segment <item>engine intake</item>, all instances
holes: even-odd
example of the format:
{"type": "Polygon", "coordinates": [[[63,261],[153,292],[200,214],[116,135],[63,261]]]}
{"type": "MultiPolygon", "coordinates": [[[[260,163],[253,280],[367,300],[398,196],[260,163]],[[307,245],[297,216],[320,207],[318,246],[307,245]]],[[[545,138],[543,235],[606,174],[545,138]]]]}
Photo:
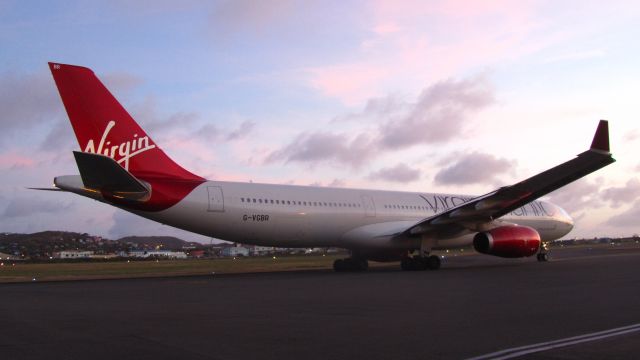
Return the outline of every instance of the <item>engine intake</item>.
{"type": "Polygon", "coordinates": [[[524,226],[502,226],[485,232],[481,232],[475,235],[473,241],[473,245],[476,251],[485,254],[508,258],[515,258],[531,256],[538,252],[542,242],[539,234],[535,229],[524,226]]]}

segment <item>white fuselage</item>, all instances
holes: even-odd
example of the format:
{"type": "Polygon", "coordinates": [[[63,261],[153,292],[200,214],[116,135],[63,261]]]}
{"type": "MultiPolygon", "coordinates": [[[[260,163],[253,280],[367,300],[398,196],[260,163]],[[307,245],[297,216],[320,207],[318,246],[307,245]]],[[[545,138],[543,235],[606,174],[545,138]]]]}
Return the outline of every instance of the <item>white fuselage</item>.
{"type": "MultiPolygon", "coordinates": [[[[176,227],[203,235],[240,243],[282,247],[339,247],[353,249],[419,249],[420,238],[401,237],[395,236],[419,221],[470,200],[470,196],[424,193],[263,184],[208,181],[197,187],[180,202],[168,209],[157,212],[134,211],[139,215],[176,227]]],[[[495,224],[515,224],[528,226],[537,230],[544,241],[550,241],[566,235],[573,227],[572,219],[559,207],[546,201],[534,201],[498,219],[495,224]]],[[[475,232],[470,231],[453,237],[436,239],[435,248],[446,248],[469,245],[475,232]]]]}

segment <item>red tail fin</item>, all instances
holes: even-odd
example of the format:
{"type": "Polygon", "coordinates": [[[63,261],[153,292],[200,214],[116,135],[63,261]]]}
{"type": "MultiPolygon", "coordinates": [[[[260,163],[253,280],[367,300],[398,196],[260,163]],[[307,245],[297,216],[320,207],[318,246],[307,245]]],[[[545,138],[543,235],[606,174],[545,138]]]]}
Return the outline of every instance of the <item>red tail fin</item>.
{"type": "Polygon", "coordinates": [[[127,112],[90,69],[84,67],[54,63],[48,63],[82,151],[101,154],[111,157],[136,177],[141,179],[152,178],[170,178],[182,180],[204,180],[184,169],[168,157],[152,140],[127,112]]]}

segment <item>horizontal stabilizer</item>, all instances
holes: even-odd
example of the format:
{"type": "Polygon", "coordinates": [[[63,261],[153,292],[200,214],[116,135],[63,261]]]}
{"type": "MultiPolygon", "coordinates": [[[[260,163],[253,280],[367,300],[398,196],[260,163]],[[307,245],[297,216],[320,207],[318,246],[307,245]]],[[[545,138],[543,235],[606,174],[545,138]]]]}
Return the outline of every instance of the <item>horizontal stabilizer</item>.
{"type": "Polygon", "coordinates": [[[103,155],[84,152],[74,151],[74,155],[85,189],[100,192],[105,197],[112,200],[117,199],[121,199],[138,202],[145,201],[150,197],[150,188],[131,174],[115,161],[111,158],[103,155]]]}
{"type": "Polygon", "coordinates": [[[66,191],[61,189],[53,187],[54,188],[44,188],[32,187],[28,187],[26,188],[32,190],[49,191],[66,191]]]}

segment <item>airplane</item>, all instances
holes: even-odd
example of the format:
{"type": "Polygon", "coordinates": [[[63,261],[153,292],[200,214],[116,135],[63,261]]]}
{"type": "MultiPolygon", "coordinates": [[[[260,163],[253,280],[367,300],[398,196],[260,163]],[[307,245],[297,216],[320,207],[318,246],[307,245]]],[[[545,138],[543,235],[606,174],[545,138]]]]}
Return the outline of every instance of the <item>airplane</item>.
{"type": "Polygon", "coordinates": [[[351,256],[334,261],[334,271],[360,271],[368,269],[368,261],[400,261],[401,270],[439,269],[442,261],[432,251],[471,246],[479,253],[508,258],[537,256],[538,261],[547,261],[549,257],[546,244],[569,233],[573,227],[573,220],[561,207],[539,198],[580,178],[615,162],[609,148],[608,121],[600,120],[589,149],[570,160],[510,186],[505,186],[480,196],[251,183],[207,180],[185,169],[172,160],[136,122],[89,68],[57,63],[48,63],[81,150],[73,152],[80,175],[56,176],[53,190],[70,192],[102,202],[155,221],[202,235],[239,243],[281,247],[334,247],[348,249],[351,256]]]}

